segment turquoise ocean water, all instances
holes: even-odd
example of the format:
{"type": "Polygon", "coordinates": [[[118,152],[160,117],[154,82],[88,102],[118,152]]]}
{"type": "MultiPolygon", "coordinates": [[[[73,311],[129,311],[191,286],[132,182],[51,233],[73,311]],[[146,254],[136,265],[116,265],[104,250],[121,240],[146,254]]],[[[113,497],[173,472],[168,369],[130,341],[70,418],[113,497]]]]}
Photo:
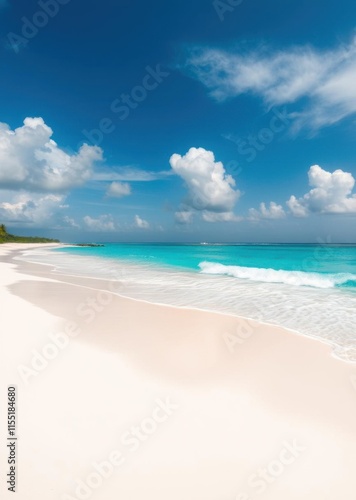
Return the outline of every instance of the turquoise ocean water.
{"type": "Polygon", "coordinates": [[[104,278],[120,282],[120,294],[137,299],[181,307],[191,307],[236,315],[284,327],[303,335],[316,338],[331,345],[335,356],[348,361],[356,361],[356,245],[236,245],[204,244],[192,245],[154,244],[107,244],[99,248],[67,246],[56,250],[36,249],[25,253],[24,259],[51,264],[58,271],[74,275],[104,278]]]}
{"type": "Polygon", "coordinates": [[[98,248],[86,247],[73,247],[65,248],[58,251],[80,255],[123,260],[133,262],[158,266],[170,266],[174,268],[219,275],[226,275],[255,281],[276,282],[325,288],[334,287],[356,288],[356,246],[326,245],[225,245],[218,244],[182,245],[167,245],[155,244],[149,245],[107,244],[103,247],[98,248]]]}

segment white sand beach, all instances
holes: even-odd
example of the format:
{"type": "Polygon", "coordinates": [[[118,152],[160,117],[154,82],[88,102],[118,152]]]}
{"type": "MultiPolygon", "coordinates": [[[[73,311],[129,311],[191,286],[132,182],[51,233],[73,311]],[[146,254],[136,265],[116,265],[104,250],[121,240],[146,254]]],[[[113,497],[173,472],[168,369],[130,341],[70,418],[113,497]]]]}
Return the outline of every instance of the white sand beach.
{"type": "MultiPolygon", "coordinates": [[[[281,329],[227,315],[151,304],[121,297],[114,282],[54,274],[50,267],[13,260],[17,253],[35,245],[3,244],[0,248],[1,360],[1,469],[7,472],[6,393],[8,385],[17,385],[17,500],[67,500],[91,498],[95,500],[253,500],[354,500],[356,488],[356,365],[334,358],[328,345],[281,329]]],[[[2,499],[13,498],[2,475],[2,499]]]]}

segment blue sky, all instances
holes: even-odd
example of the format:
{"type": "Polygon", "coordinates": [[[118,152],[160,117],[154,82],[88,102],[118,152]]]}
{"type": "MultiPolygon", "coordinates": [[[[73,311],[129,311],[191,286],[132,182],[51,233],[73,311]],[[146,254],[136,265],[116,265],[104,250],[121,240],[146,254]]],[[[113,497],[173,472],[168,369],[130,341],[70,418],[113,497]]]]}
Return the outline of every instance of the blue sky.
{"type": "Polygon", "coordinates": [[[356,156],[355,152],[356,72],[355,4],[351,0],[329,1],[197,0],[193,2],[88,0],[0,1],[1,76],[0,157],[0,219],[16,233],[54,235],[65,241],[237,241],[356,242],[356,156]]]}

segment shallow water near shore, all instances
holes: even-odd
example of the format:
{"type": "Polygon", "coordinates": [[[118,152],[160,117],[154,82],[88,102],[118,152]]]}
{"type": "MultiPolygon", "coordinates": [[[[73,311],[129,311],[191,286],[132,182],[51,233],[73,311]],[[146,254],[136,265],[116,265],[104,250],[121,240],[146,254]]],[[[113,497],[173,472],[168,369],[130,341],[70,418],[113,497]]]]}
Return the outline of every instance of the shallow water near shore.
{"type": "Polygon", "coordinates": [[[118,280],[121,284],[120,295],[162,304],[203,309],[241,316],[284,327],[304,335],[315,338],[332,345],[335,356],[348,361],[356,361],[356,247],[349,245],[211,245],[130,245],[108,244],[101,248],[67,246],[56,250],[37,249],[24,252],[23,259],[54,265],[58,271],[70,274],[118,280]]]}

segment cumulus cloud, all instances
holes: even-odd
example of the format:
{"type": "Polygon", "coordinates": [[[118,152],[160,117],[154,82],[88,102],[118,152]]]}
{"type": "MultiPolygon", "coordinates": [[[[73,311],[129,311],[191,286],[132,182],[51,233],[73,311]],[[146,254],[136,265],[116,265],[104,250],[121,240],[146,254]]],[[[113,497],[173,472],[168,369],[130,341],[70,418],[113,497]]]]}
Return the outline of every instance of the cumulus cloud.
{"type": "Polygon", "coordinates": [[[307,217],[309,212],[307,206],[302,203],[302,199],[300,202],[293,194],[287,202],[287,205],[291,212],[295,217],[307,217]]]}
{"type": "Polygon", "coordinates": [[[355,180],[351,173],[345,172],[340,169],[330,172],[323,170],[319,165],[315,165],[310,168],[308,175],[309,179],[309,185],[313,188],[302,197],[298,198],[294,195],[288,200],[287,204],[292,214],[298,217],[304,217],[311,213],[341,214],[356,213],[356,195],[353,191],[355,184],[355,180]]]}
{"type": "Polygon", "coordinates": [[[184,210],[187,212],[193,210],[203,212],[203,218],[210,222],[224,218],[224,220],[233,220],[234,216],[232,211],[240,195],[239,191],[235,189],[235,181],[232,176],[227,174],[221,162],[216,162],[213,152],[205,150],[204,148],[196,148],[192,147],[184,156],[177,154],[173,154],[170,159],[170,164],[174,172],[184,180],[188,191],[188,196],[184,203],[191,210],[184,210]],[[220,214],[220,216],[214,215],[215,214],[220,214]]]}
{"type": "MultiPolygon", "coordinates": [[[[338,169],[333,172],[329,172],[323,169],[319,165],[315,165],[309,168],[308,176],[311,189],[303,196],[298,198],[293,194],[286,203],[291,214],[296,217],[306,217],[312,214],[356,214],[356,193],[353,193],[356,181],[351,173],[338,169]]],[[[270,201],[269,207],[265,203],[261,203],[259,209],[249,209],[249,220],[271,219],[280,219],[286,217],[286,212],[282,206],[270,201]]]]}
{"type": "Polygon", "coordinates": [[[135,226],[140,229],[148,229],[149,227],[149,222],[143,219],[138,215],[136,215],[135,218],[135,226]]]}
{"type": "Polygon", "coordinates": [[[112,182],[108,188],[106,194],[109,197],[119,198],[130,195],[131,193],[131,188],[129,184],[128,183],[116,182],[112,182]]]}
{"type": "Polygon", "coordinates": [[[97,218],[93,218],[89,216],[85,216],[83,219],[86,228],[91,231],[100,232],[115,232],[117,229],[114,221],[112,215],[102,215],[97,218]]]}
{"type": "Polygon", "coordinates": [[[333,50],[320,50],[307,46],[302,46],[276,51],[265,48],[247,52],[238,49],[233,52],[214,49],[193,49],[188,56],[185,69],[191,75],[199,80],[209,89],[212,96],[218,100],[229,98],[248,93],[260,97],[268,107],[293,103],[295,111],[292,116],[295,120],[295,128],[307,127],[315,129],[336,123],[346,117],[356,113],[356,87],[354,83],[356,76],[356,37],[349,44],[336,46],[333,50]]]}
{"type": "Polygon", "coordinates": [[[9,189],[16,190],[23,189],[34,192],[61,192],[82,185],[91,178],[95,162],[102,160],[102,150],[98,147],[84,144],[76,154],[70,155],[60,148],[52,138],[53,132],[51,128],[47,126],[42,118],[25,118],[23,126],[12,131],[6,123],[0,123],[0,189],[9,189]]]}
{"type": "Polygon", "coordinates": [[[265,203],[261,203],[258,210],[253,208],[249,210],[249,220],[272,219],[278,219],[285,218],[286,214],[282,206],[274,202],[270,202],[269,207],[267,207],[265,203]]]}
{"type": "Polygon", "coordinates": [[[5,223],[19,223],[31,225],[38,227],[46,226],[51,223],[54,224],[60,211],[67,207],[63,204],[65,197],[61,195],[47,194],[46,195],[21,193],[6,196],[7,201],[0,201],[0,220],[5,223]]]}

